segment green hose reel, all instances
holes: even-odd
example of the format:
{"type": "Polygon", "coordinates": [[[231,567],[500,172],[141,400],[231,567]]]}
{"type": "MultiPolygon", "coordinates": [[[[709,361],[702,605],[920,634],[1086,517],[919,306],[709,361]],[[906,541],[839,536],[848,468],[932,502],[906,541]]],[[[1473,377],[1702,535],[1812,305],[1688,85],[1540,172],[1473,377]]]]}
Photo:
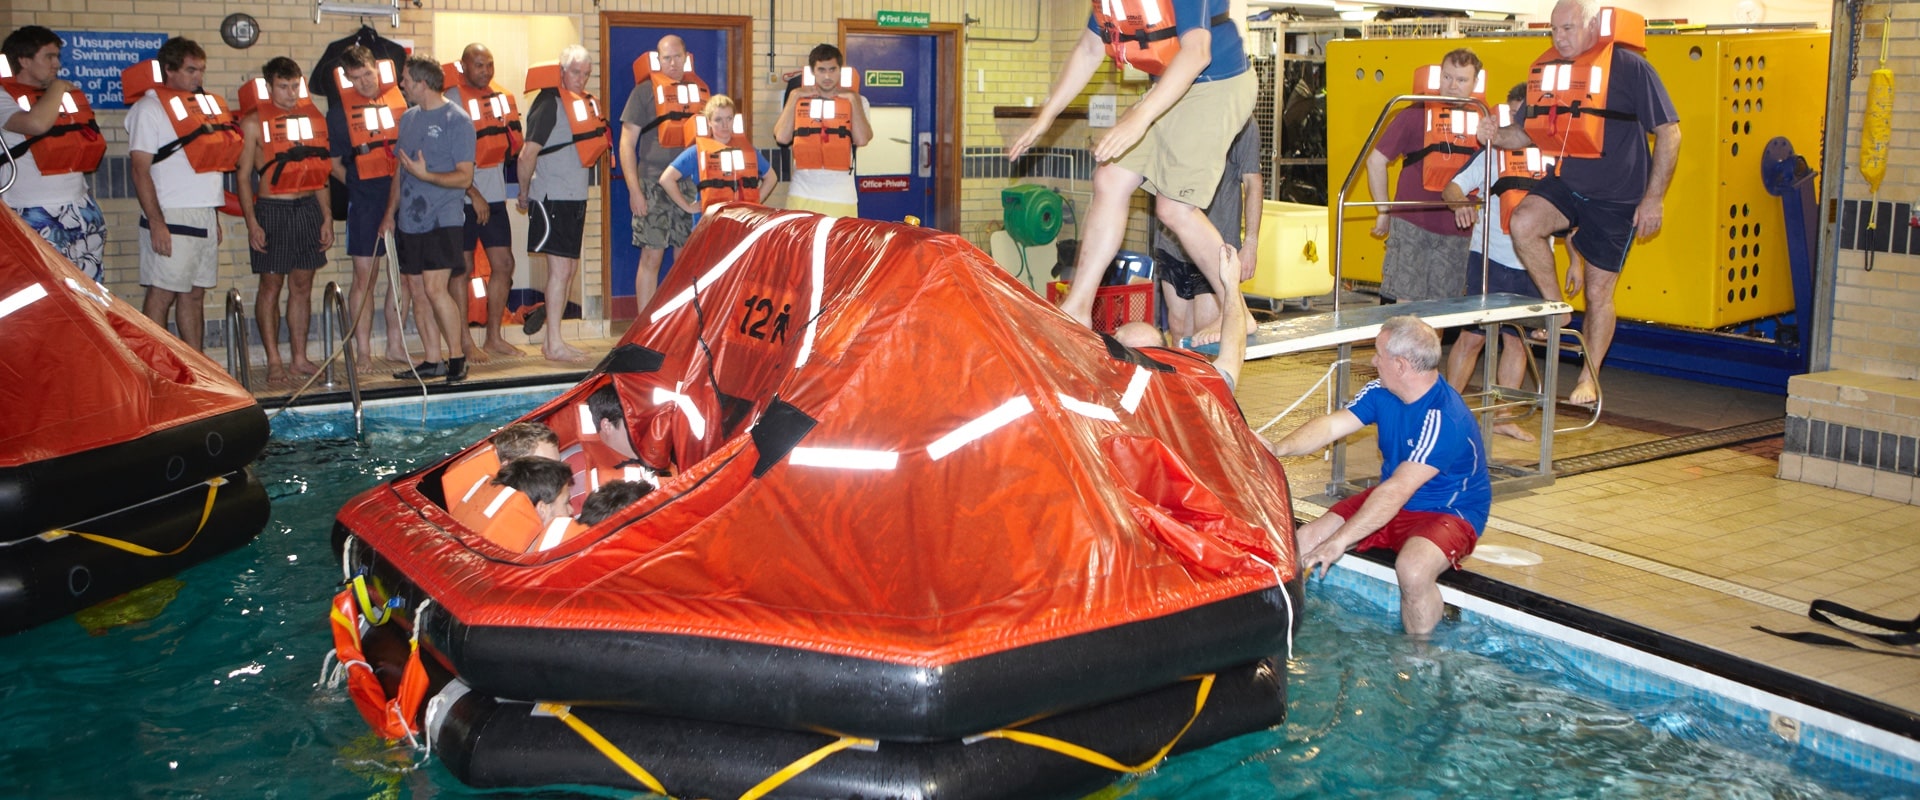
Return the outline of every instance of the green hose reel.
{"type": "Polygon", "coordinates": [[[1064,201],[1059,193],[1044,186],[1025,184],[1004,189],[1002,193],[1003,215],[1005,230],[1014,241],[1024,247],[1044,245],[1053,241],[1058,234],[1062,225],[1064,201]]]}

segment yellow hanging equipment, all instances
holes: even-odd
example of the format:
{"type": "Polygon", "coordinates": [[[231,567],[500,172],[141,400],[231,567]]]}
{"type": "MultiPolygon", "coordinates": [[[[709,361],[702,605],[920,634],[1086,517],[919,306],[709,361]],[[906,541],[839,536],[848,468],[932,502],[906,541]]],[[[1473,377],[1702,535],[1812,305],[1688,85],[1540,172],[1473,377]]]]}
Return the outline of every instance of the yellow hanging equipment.
{"type": "MultiPolygon", "coordinates": [[[[1866,106],[1864,110],[1860,149],[1860,169],[1873,195],[1866,228],[1871,232],[1877,229],[1878,195],[1882,181],[1886,173],[1895,91],[1893,72],[1886,66],[1888,30],[1891,26],[1892,6],[1889,2],[1883,23],[1878,68],[1871,73],[1866,106]]],[[[1865,265],[1867,271],[1872,271],[1873,236],[1869,232],[1865,265]]]]}

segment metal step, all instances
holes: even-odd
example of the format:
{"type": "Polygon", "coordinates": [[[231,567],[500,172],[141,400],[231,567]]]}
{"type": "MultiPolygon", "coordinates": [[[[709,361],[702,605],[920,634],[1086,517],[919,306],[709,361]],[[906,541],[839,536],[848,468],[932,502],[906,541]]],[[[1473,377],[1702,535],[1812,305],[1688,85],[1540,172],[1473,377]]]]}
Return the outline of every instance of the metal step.
{"type": "Polygon", "coordinates": [[[1595,471],[1616,468],[1767,439],[1784,435],[1785,417],[1781,417],[1647,442],[1556,460],[1552,463],[1555,478],[1563,478],[1595,471]]]}

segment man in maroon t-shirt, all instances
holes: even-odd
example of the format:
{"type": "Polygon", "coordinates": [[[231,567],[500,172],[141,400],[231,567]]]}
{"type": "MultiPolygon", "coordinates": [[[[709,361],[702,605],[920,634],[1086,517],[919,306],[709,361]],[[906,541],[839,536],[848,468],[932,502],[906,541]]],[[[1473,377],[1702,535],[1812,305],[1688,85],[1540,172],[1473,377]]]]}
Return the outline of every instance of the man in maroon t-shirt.
{"type": "MultiPolygon", "coordinates": [[[[1459,229],[1449,208],[1438,207],[1418,210],[1380,209],[1371,235],[1387,240],[1382,269],[1382,301],[1409,301],[1460,296],[1465,290],[1469,230],[1459,229]]],[[[1417,105],[1395,114],[1366,160],[1369,192],[1375,200],[1387,200],[1387,164],[1422,150],[1425,145],[1425,115],[1417,105]]],[[[1461,47],[1450,52],[1442,59],[1440,95],[1469,97],[1483,65],[1472,51],[1461,47]]],[[[1441,201],[1441,194],[1424,188],[1420,163],[1403,163],[1393,201],[1441,201]]]]}

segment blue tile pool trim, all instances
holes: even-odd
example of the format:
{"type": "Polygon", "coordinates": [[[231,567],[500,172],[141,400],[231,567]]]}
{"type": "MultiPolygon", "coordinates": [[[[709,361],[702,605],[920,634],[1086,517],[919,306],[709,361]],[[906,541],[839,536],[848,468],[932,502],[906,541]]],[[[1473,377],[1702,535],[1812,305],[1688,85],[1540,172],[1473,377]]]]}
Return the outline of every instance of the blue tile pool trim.
{"type": "MultiPolygon", "coordinates": [[[[1460,569],[1442,577],[1442,591],[1448,604],[1460,609],[1462,618],[1563,644],[1556,652],[1586,678],[1613,691],[1650,694],[1710,705],[1739,721],[1778,731],[1783,718],[1797,724],[1799,746],[1814,754],[1869,773],[1920,784],[1920,721],[1910,712],[1731,655],[1460,569]]],[[[1389,556],[1366,552],[1342,559],[1324,581],[1354,593],[1388,613],[1398,612],[1398,592],[1389,556]]]]}

